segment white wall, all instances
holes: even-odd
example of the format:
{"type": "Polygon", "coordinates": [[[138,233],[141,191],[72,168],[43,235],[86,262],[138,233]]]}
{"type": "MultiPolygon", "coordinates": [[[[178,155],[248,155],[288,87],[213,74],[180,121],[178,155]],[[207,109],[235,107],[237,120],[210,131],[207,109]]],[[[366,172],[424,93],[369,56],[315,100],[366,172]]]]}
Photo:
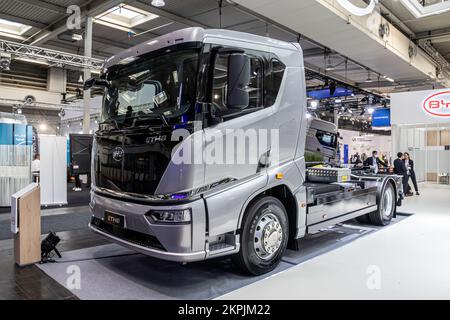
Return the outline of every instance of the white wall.
{"type": "Polygon", "coordinates": [[[25,88],[18,88],[7,86],[0,86],[0,99],[17,100],[24,100],[26,96],[31,95],[36,98],[36,102],[43,103],[56,104],[60,104],[62,96],[59,92],[51,92],[42,90],[38,90],[25,88]]]}
{"type": "Polygon", "coordinates": [[[357,131],[339,129],[339,133],[343,139],[340,140],[341,154],[342,159],[343,157],[343,145],[348,143],[349,149],[349,157],[357,152],[361,155],[362,153],[366,153],[369,157],[374,150],[378,151],[379,155],[384,154],[389,158],[392,156],[392,137],[390,136],[373,134],[367,135],[361,133],[357,131]]]}

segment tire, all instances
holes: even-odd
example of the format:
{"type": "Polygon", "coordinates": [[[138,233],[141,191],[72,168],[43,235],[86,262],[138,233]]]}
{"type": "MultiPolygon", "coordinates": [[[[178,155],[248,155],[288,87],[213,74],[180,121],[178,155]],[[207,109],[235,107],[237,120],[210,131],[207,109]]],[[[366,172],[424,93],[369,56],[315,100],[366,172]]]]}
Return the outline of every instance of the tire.
{"type": "Polygon", "coordinates": [[[388,225],[391,221],[395,211],[396,207],[396,197],[395,190],[392,184],[389,181],[385,186],[382,192],[379,200],[378,209],[375,211],[368,214],[369,220],[371,224],[378,226],[384,226],[388,225]]]}
{"type": "Polygon", "coordinates": [[[276,198],[269,196],[264,196],[255,200],[247,209],[242,222],[241,243],[240,251],[233,257],[234,262],[245,272],[254,275],[260,275],[272,271],[279,263],[286,249],[289,232],[289,226],[287,213],[282,203],[276,198]]]}

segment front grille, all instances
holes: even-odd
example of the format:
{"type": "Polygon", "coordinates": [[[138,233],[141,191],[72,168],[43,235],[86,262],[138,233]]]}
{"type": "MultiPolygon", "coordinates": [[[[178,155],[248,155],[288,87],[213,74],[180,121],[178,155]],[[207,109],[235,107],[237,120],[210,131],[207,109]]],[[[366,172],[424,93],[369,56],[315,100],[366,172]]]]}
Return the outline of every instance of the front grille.
{"type": "Polygon", "coordinates": [[[98,229],[106,233],[118,238],[140,246],[159,250],[166,251],[166,250],[159,241],[156,237],[135,231],[128,229],[121,228],[107,223],[95,217],[93,217],[90,223],[98,229]]]}

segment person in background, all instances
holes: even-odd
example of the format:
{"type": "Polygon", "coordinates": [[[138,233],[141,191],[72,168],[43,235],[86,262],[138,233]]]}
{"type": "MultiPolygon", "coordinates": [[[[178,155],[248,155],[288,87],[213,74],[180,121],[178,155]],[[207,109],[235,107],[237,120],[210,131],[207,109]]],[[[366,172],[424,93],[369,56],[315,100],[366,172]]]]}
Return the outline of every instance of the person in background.
{"type": "Polygon", "coordinates": [[[364,166],[369,166],[374,169],[375,174],[379,172],[378,171],[379,166],[387,167],[387,164],[378,158],[378,153],[377,151],[373,151],[372,153],[372,157],[366,159],[364,163],[364,166]]]}
{"type": "Polygon", "coordinates": [[[360,157],[358,152],[356,152],[353,156],[352,154],[351,160],[351,164],[357,164],[358,157],[359,159],[360,157]]]}
{"type": "Polygon", "coordinates": [[[394,174],[399,175],[403,177],[402,179],[403,191],[404,195],[407,196],[408,188],[408,171],[405,164],[403,152],[398,152],[397,154],[397,158],[394,162],[394,174]]]}
{"type": "Polygon", "coordinates": [[[362,164],[363,163],[361,159],[361,156],[358,154],[356,154],[353,164],[355,165],[353,166],[358,166],[362,164]]]}
{"type": "Polygon", "coordinates": [[[386,154],[382,154],[381,156],[381,160],[386,164],[387,167],[389,165],[388,160],[386,154]]]}
{"type": "Polygon", "coordinates": [[[361,154],[361,160],[363,164],[367,159],[367,155],[364,153],[361,154]]]}
{"type": "Polygon", "coordinates": [[[408,171],[408,189],[407,194],[411,195],[413,194],[409,185],[409,177],[410,177],[413,183],[414,188],[416,193],[416,195],[420,195],[418,189],[418,188],[415,171],[414,170],[414,162],[410,157],[409,153],[405,152],[404,155],[404,157],[405,165],[408,171]]]}
{"type": "Polygon", "coordinates": [[[33,178],[33,182],[39,182],[40,170],[40,154],[36,154],[34,157],[34,159],[31,164],[31,170],[33,178]]]}

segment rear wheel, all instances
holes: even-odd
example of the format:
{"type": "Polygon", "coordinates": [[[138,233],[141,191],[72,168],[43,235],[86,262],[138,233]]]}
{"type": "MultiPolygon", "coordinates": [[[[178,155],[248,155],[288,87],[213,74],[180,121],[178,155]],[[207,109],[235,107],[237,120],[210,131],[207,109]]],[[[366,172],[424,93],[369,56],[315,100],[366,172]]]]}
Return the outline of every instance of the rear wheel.
{"type": "Polygon", "coordinates": [[[394,214],[396,206],[396,200],[395,189],[391,183],[387,183],[384,188],[379,201],[377,210],[368,214],[368,217],[371,224],[379,226],[384,226],[389,224],[394,214]]]}
{"type": "Polygon", "coordinates": [[[233,259],[239,267],[250,274],[257,275],[263,274],[272,271],[279,263],[286,248],[288,239],[288,230],[289,230],[287,213],[282,203],[276,198],[269,196],[263,196],[252,203],[246,212],[242,223],[241,246],[239,253],[233,259]]]}

